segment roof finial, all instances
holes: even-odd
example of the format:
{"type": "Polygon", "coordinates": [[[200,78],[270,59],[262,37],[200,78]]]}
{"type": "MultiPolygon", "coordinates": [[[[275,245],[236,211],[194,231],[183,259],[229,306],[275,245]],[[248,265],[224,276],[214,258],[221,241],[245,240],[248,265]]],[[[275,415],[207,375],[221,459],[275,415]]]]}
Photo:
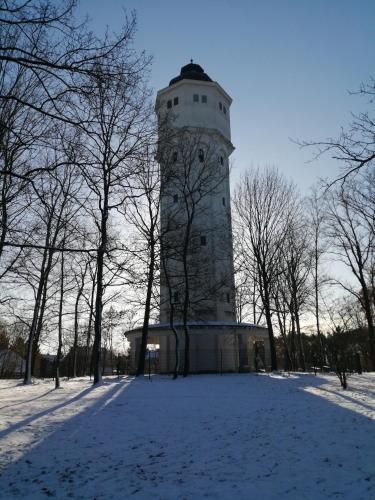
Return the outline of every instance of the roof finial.
{"type": "Polygon", "coordinates": [[[192,65],[193,63],[193,59],[191,57],[190,61],[192,65]]]}

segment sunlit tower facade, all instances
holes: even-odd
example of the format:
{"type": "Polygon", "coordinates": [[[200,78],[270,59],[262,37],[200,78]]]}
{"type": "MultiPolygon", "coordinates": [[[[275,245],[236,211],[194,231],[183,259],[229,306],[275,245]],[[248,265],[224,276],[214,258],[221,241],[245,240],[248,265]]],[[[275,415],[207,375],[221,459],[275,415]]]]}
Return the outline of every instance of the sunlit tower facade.
{"type": "MultiPolygon", "coordinates": [[[[231,142],[230,115],[231,98],[217,82],[212,81],[199,64],[190,63],[182,67],[180,75],[172,79],[167,87],[157,92],[156,107],[160,126],[164,128],[167,118],[173,137],[168,147],[167,158],[161,158],[161,171],[165,178],[171,178],[161,200],[161,234],[168,232],[168,224],[174,216],[181,226],[171,235],[175,242],[183,242],[190,213],[195,210],[191,228],[188,260],[190,287],[189,319],[196,321],[235,321],[235,301],[229,175],[229,158],[234,148],[231,142]],[[191,197],[196,206],[185,209],[191,197]]],[[[161,291],[160,322],[169,321],[170,303],[169,296],[171,291],[178,318],[185,291],[182,277],[182,264],[177,263],[177,258],[166,259],[166,266],[161,266],[161,291]],[[169,273],[168,288],[165,272],[169,273]]]]}
{"type": "MultiPolygon", "coordinates": [[[[189,369],[191,373],[251,371],[259,367],[261,351],[261,366],[267,369],[270,365],[269,341],[267,329],[248,323],[237,323],[236,313],[229,175],[229,159],[234,149],[231,141],[230,110],[232,99],[224,89],[207,75],[201,66],[192,62],[181,68],[180,74],[169,82],[168,86],[158,91],[155,106],[159,127],[159,140],[158,157],[162,180],[160,211],[161,230],[160,291],[160,323],[149,325],[148,334],[148,345],[157,352],[153,356],[155,371],[162,373],[172,373],[178,358],[175,351],[189,353],[189,369]],[[189,351],[185,350],[186,325],[188,325],[189,351]]],[[[139,356],[142,332],[140,327],[126,333],[131,345],[130,356],[130,365],[136,367],[139,356]]]]}

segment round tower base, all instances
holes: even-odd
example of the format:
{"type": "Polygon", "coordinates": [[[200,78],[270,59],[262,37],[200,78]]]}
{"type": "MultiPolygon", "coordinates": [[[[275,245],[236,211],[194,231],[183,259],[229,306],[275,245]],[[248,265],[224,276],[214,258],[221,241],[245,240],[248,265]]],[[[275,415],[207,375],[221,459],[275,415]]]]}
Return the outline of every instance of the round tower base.
{"type": "MultiPolygon", "coordinates": [[[[188,323],[189,353],[189,373],[227,373],[269,370],[271,366],[268,329],[251,324],[221,321],[195,321],[188,323]]],[[[175,333],[169,324],[162,323],[149,325],[146,358],[146,372],[165,374],[173,374],[178,358],[178,372],[183,373],[184,369],[186,334],[182,322],[177,322],[173,325],[175,333]],[[177,350],[176,347],[176,335],[177,337],[177,350]]],[[[138,328],[125,333],[130,343],[129,362],[129,373],[136,373],[141,343],[142,329],[138,328]]]]}

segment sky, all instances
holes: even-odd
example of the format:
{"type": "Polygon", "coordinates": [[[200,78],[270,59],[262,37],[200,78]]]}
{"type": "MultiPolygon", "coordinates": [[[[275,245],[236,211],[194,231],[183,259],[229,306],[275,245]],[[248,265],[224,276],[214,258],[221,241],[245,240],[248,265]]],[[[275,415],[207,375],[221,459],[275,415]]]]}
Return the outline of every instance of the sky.
{"type": "Polygon", "coordinates": [[[150,85],[154,92],[168,85],[170,79],[178,75],[181,67],[193,58],[213,80],[218,82],[232,97],[231,116],[232,141],[236,149],[232,155],[232,187],[248,167],[275,166],[298,185],[302,194],[307,194],[311,185],[321,178],[333,178],[338,173],[338,164],[327,156],[313,162],[313,149],[300,149],[294,140],[316,141],[338,136],[341,126],[348,126],[352,113],[366,109],[366,100],[350,93],[375,74],[373,63],[375,50],[375,2],[371,0],[258,0],[190,0],[186,2],[175,0],[80,0],[79,15],[88,14],[94,31],[100,33],[108,26],[111,31],[119,31],[124,18],[124,11],[136,11],[138,24],[134,45],[153,57],[150,79],[150,85]]]}

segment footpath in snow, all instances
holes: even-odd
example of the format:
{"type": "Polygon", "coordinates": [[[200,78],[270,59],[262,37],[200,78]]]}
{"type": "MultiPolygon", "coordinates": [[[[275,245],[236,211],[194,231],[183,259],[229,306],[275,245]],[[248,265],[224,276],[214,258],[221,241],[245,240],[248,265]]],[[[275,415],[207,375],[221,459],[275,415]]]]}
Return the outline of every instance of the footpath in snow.
{"type": "Polygon", "coordinates": [[[375,373],[349,377],[349,391],[341,390],[336,376],[295,375],[288,377],[272,374],[194,376],[174,381],[161,376],[136,380],[130,377],[108,380],[99,387],[92,388],[88,379],[78,379],[63,383],[63,390],[54,390],[52,381],[39,382],[26,388],[15,381],[0,381],[0,499],[41,499],[50,497],[60,499],[171,499],[302,500],[336,499],[375,500],[375,373]]]}

